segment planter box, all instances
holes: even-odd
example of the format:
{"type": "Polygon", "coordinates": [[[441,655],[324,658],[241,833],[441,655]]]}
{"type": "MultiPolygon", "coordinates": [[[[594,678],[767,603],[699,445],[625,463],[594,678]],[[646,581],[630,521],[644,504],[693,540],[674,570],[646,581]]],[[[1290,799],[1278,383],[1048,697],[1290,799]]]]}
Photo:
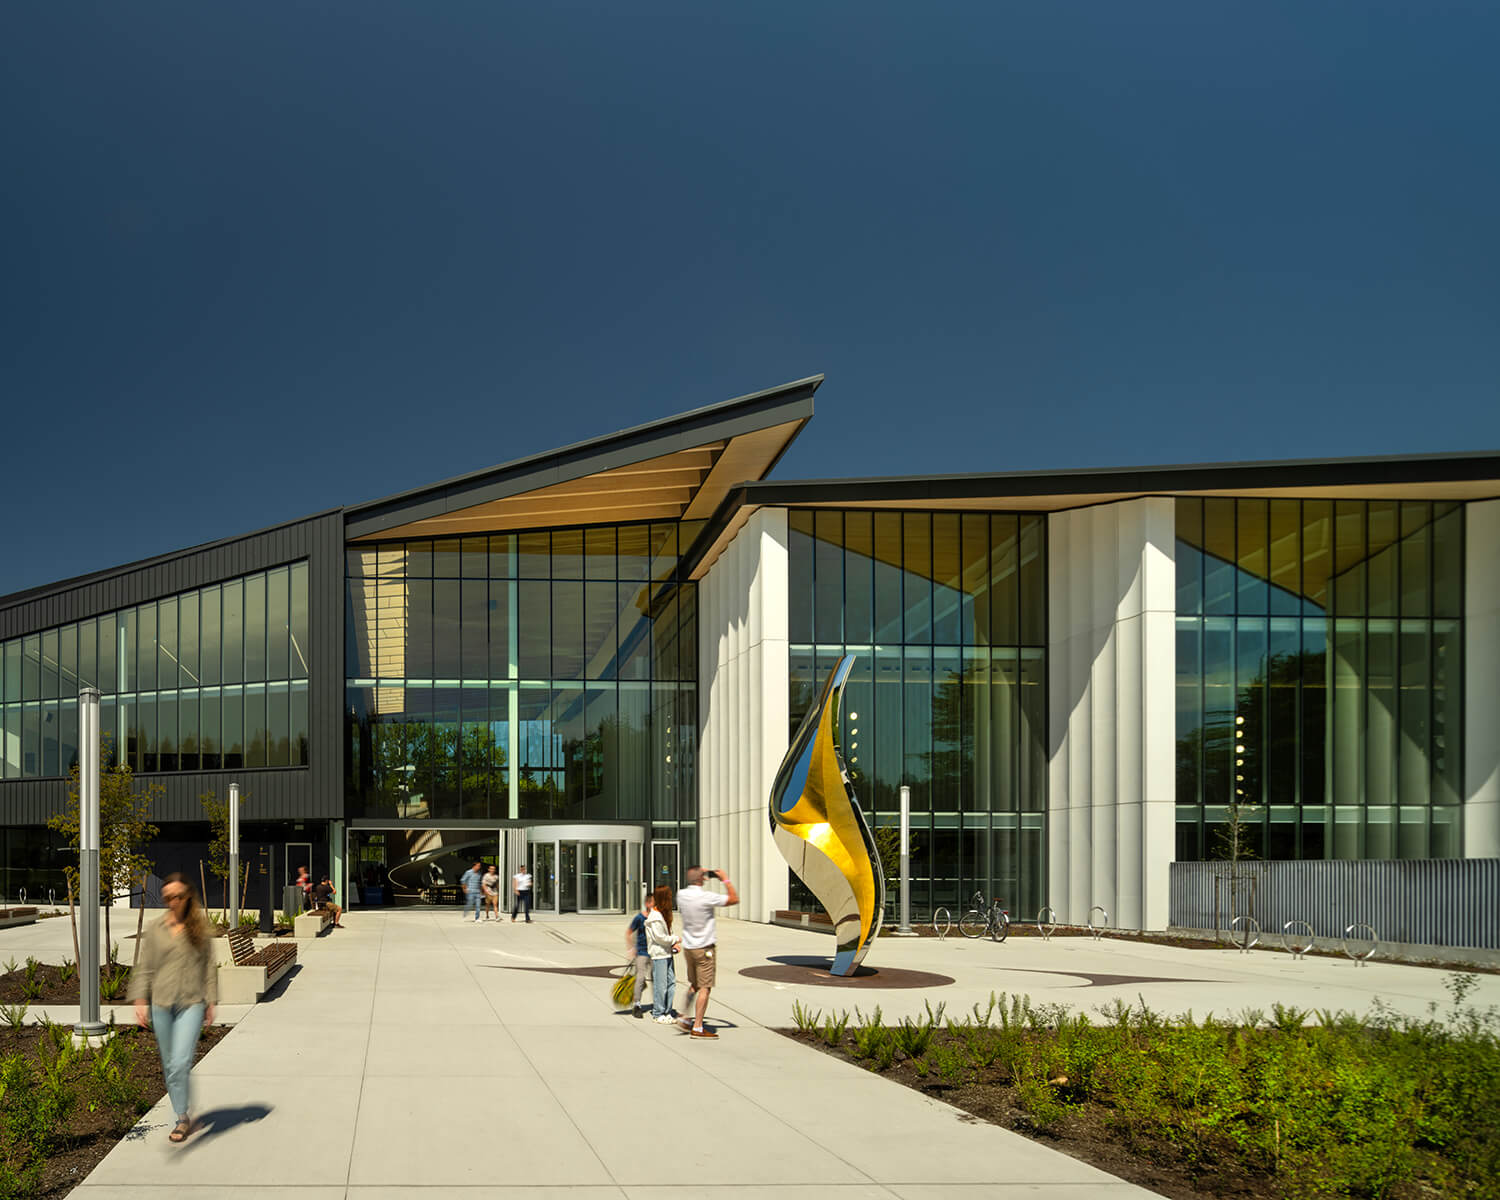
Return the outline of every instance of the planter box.
{"type": "Polygon", "coordinates": [[[332,914],[326,911],[315,911],[301,914],[295,917],[293,936],[297,939],[305,939],[316,938],[332,927],[332,914]]]}
{"type": "Polygon", "coordinates": [[[218,968],[218,1004],[253,1005],[267,989],[266,968],[262,966],[238,966],[221,964],[218,968]]]}

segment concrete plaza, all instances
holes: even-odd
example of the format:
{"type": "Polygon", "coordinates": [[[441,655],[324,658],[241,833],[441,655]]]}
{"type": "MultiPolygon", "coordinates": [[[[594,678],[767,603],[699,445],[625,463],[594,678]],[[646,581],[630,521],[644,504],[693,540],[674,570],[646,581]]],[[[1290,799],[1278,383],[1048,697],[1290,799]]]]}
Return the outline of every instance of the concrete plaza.
{"type": "MultiPolygon", "coordinates": [[[[612,1010],[605,977],[571,972],[623,962],[625,917],[539,918],[533,925],[463,921],[456,910],[351,913],[346,928],[299,946],[299,967],[259,1005],[229,1014],[238,1024],[194,1072],[195,1108],[207,1127],[182,1148],[166,1142],[172,1116],[163,1100],[73,1193],[81,1200],[142,1200],[166,1187],[182,1198],[274,1196],[295,1187],[301,1200],[387,1200],[417,1187],[456,1192],[646,1198],[691,1194],[726,1200],[791,1200],[795,1197],[1039,1197],[1054,1200],[1152,1195],[1071,1158],[782,1037],[795,999],[820,1010],[880,1007],[892,1019],[944,999],[954,1016],[1001,990],[1089,1011],[1117,997],[1161,1011],[1230,1014],[1275,1002],[1366,1012],[1374,996],[1413,1015],[1448,1002],[1441,971],[1225,950],[1187,950],[1072,939],[983,942],[882,939],[869,965],[946,974],[952,985],[907,991],[749,979],[740,969],[832,952],[827,935],[723,920],[719,979],[709,1016],[722,1037],[710,1042],[612,1010]]],[[[66,920],[0,932],[0,957],[60,959],[72,953],[66,920]]],[[[1483,976],[1471,1003],[1500,1003],[1500,976],[1483,976]]]]}

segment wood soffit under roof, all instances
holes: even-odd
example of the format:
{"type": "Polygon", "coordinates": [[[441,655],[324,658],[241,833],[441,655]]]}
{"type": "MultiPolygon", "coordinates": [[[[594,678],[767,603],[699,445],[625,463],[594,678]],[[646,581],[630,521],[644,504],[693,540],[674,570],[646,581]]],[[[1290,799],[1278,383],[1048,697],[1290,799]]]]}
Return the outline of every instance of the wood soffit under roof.
{"type": "Polygon", "coordinates": [[[805,423],[804,417],[554,484],[427,517],[350,540],[363,542],[508,531],[555,526],[705,519],[712,514],[735,485],[762,477],[805,423]]]}

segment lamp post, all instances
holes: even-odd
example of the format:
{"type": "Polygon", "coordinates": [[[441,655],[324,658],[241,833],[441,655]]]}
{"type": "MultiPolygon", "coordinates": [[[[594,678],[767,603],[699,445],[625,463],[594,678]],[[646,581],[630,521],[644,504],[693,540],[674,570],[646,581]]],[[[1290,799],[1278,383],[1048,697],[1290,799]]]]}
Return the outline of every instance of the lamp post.
{"type": "Polygon", "coordinates": [[[896,936],[917,936],[910,926],[910,901],[909,894],[910,872],[910,787],[904,784],[899,790],[900,802],[900,873],[899,924],[896,936]]]}
{"type": "Polygon", "coordinates": [[[79,949],[80,1018],[73,1031],[80,1037],[99,1036],[108,1031],[100,1018],[100,877],[100,692],[93,688],[84,688],[79,695],[80,806],[79,811],[80,883],[81,925],[79,949]]]}
{"type": "Polygon", "coordinates": [[[229,896],[229,926],[231,930],[238,930],[239,923],[239,785],[232,782],[229,786],[229,810],[228,819],[229,841],[228,852],[229,896]]]}

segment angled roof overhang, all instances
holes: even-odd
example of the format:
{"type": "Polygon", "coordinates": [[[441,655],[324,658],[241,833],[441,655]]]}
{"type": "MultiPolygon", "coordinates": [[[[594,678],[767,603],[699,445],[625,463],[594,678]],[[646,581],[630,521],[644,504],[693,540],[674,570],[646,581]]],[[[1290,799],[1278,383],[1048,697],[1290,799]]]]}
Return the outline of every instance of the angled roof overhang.
{"type": "Polygon", "coordinates": [[[813,414],[813,397],[824,377],[820,375],[344,510],[349,541],[441,536],[555,526],[710,518],[736,484],[763,479],[813,414]]]}
{"type": "Polygon", "coordinates": [[[1183,465],[974,475],[751,482],[734,489],[724,500],[685,556],[682,567],[691,578],[700,580],[756,509],[778,507],[1052,512],[1150,496],[1219,496],[1472,501],[1500,497],[1500,451],[1430,455],[1183,465]]]}

